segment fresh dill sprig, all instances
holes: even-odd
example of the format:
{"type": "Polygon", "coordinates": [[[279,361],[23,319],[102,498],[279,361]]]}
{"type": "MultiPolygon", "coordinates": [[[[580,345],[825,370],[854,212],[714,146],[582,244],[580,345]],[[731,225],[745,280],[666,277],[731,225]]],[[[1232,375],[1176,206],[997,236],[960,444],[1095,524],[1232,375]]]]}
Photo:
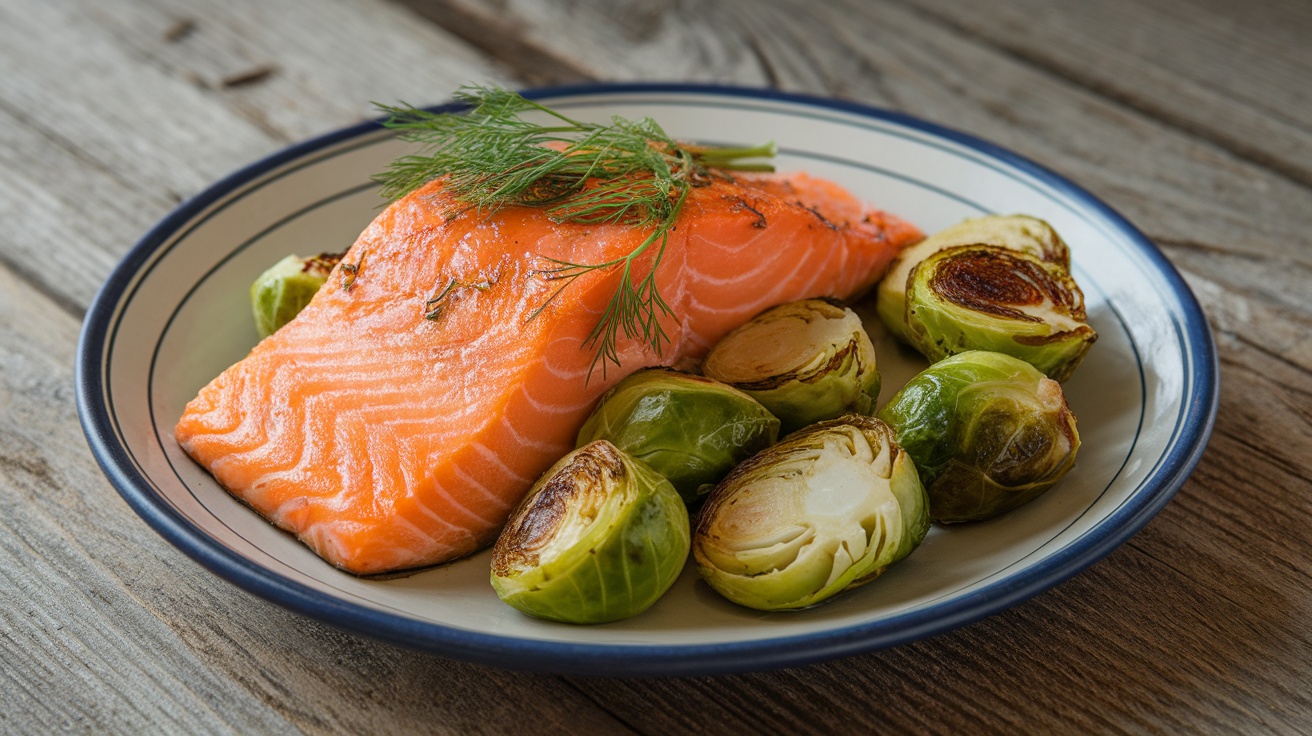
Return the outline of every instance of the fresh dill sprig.
{"type": "Polygon", "coordinates": [[[772,171],[771,165],[747,160],[773,157],[774,143],[748,148],[718,148],[687,145],[674,140],[650,117],[632,121],[614,116],[608,124],[581,122],[514,92],[498,87],[466,86],[455,95],[469,109],[461,113],[435,113],[408,106],[378,106],[389,117],[384,124],[406,140],[423,145],[421,153],[400,158],[378,177],[384,198],[396,199],[439,177],[446,177],[446,186],[460,202],[482,212],[510,205],[542,207],[549,218],[557,223],[620,224],[653,229],[631,253],[602,263],[584,264],[550,259],[553,266],[540,272],[545,278],[563,283],[529,318],[535,317],[576,279],[599,269],[620,269],[621,277],[614,296],[584,344],[596,350],[591,368],[619,362],[619,337],[640,338],[659,354],[668,338],[660,323],[661,316],[674,314],[658,292],[655,277],[671,230],[692,187],[708,183],[715,170],[772,171]],[[639,258],[653,246],[657,247],[649,268],[640,274],[639,258]]]}

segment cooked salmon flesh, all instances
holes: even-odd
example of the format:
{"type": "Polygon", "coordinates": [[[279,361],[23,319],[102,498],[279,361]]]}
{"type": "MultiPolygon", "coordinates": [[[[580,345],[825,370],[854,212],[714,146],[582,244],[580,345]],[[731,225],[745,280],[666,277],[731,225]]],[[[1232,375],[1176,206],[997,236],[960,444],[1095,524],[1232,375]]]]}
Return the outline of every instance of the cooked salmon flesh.
{"type": "MultiPolygon", "coordinates": [[[[693,188],[672,231],[656,275],[659,292],[675,314],[661,322],[669,339],[659,354],[638,338],[618,341],[619,364],[591,372],[595,347],[584,343],[617,289],[619,270],[589,271],[543,306],[562,284],[543,275],[553,262],[602,263],[633,251],[649,231],[625,225],[553,224],[540,208],[508,207],[489,213],[462,209],[436,180],[392,204],[368,226],[305,310],[202,389],[176,425],[176,439],[223,487],[278,526],[294,534],[328,562],[353,573],[369,574],[430,565],[459,558],[492,542],[514,505],[540,474],[572,447],[576,433],[600,394],[627,374],[649,365],[691,366],[725,333],[770,306],[810,296],[854,297],[872,286],[899,249],[921,237],[915,226],[869,207],[835,184],[803,174],[740,177],[693,188]]],[[[651,267],[649,254],[639,263],[638,276],[651,267]]]]}

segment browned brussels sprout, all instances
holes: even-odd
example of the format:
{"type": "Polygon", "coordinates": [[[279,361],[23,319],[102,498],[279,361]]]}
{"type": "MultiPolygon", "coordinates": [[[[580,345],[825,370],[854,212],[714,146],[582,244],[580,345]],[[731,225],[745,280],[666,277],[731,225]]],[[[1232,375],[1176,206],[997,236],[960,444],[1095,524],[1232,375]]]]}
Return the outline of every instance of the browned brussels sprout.
{"type": "Polygon", "coordinates": [[[1001,246],[1018,252],[1028,253],[1068,271],[1070,266],[1069,248],[1047,221],[1024,215],[988,215],[983,217],[968,219],[935,233],[902,251],[891,265],[877,289],[877,312],[890,333],[903,342],[912,343],[906,326],[905,307],[907,282],[913,268],[930,255],[947,248],[963,245],[982,244],[1001,246]]]}
{"type": "Polygon", "coordinates": [[[912,456],[928,491],[931,518],[946,523],[988,519],[1020,506],[1048,490],[1073,467],[1080,442],[1075,419],[1066,402],[1060,384],[1048,378],[1024,361],[999,353],[970,351],[939,361],[913,379],[886,404],[878,415],[896,431],[898,443],[912,456]]]}
{"type": "Polygon", "coordinates": [[[984,350],[1004,353],[1027,361],[1056,381],[1065,381],[1071,375],[1098,336],[1087,321],[1082,292],[1066,272],[1031,255],[996,246],[977,245],[948,248],[926,258],[913,270],[907,293],[907,326],[913,344],[932,362],[967,350],[984,350]]]}
{"type": "Polygon", "coordinates": [[[534,485],[512,515],[493,549],[491,582],[501,600],[531,616],[569,623],[600,623],[627,618],[648,609],[673,583],[683,568],[691,544],[687,509],[667,480],[602,439],[575,450],[558,462],[534,485]]]}
{"type": "Polygon", "coordinates": [[[826,299],[808,299],[771,308],[728,334],[709,352],[702,368],[707,375],[747,392],[779,418],[785,433],[818,421],[836,417],[846,412],[872,413],[880,386],[873,345],[857,314],[840,304],[826,299]]]}
{"type": "Polygon", "coordinates": [[[694,535],[693,552],[699,572],[712,587],[734,603],[762,610],[795,609],[814,605],[846,589],[869,581],[918,547],[928,530],[927,500],[912,460],[895,442],[892,429],[876,418],[852,414],[811,425],[742,463],[713,490],[699,514],[694,535]]]}

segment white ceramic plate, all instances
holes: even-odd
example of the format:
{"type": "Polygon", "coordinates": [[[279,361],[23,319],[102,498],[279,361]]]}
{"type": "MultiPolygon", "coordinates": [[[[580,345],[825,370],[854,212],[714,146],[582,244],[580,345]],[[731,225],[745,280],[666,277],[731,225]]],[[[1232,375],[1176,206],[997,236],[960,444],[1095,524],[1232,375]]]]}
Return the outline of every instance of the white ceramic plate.
{"type": "MultiPolygon", "coordinates": [[[[1087,567],[1134,533],[1164,505],[1195,465],[1210,432],[1217,399],[1215,352],[1206,320],[1178,273],[1134,227],[1082,189],[1053,173],[989,143],[905,116],[842,102],[731,88],[629,85],[541,90],[532,94],[581,118],[654,116],[676,138],[711,143],[778,142],[780,170],[803,169],[840,182],[868,201],[932,231],[983,213],[1028,213],[1050,221],[1067,240],[1099,341],[1066,388],[1084,440],[1077,467],[1050,494],[993,522],[932,530],[922,547],[875,582],[809,611],[767,614],[736,607],[719,598],[689,568],[668,594],[644,615],[609,625],[582,627],[532,620],[499,602],[488,583],[488,553],[403,578],[371,581],[339,572],[228,495],[175,445],[171,431],[187,400],[257,342],[247,304],[247,289],[256,275],[285,254],[345,250],[382,205],[370,177],[410,148],[370,123],[290,148],[224,179],[174,212],[139,243],[107,281],[88,314],[78,355],[79,407],[90,445],[109,478],[133,508],[167,539],[222,577],[293,610],[349,630],[440,653],[505,666],[594,674],[701,674],[797,664],[893,645],[966,624],[1036,594],[1087,567]]],[[[924,364],[884,340],[878,354],[887,398],[924,364]]]]}

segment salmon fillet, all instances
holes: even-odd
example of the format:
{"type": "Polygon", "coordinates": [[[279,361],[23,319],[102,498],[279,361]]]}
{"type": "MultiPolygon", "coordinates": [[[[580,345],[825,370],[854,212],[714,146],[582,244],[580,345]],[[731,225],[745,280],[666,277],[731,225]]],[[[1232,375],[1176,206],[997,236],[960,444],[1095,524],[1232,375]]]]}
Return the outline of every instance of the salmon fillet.
{"type": "Polygon", "coordinates": [[[441,563],[470,553],[492,542],[514,505],[537,477],[572,447],[578,429],[600,394],[627,374],[647,365],[686,365],[700,358],[722,335],[771,305],[813,296],[852,297],[870,288],[899,249],[921,237],[917,228],[863,204],[837,185],[802,174],[737,178],[693,189],[673,230],[657,274],[658,290],[677,316],[662,321],[671,340],[659,356],[636,340],[620,340],[621,367],[589,373],[594,350],[583,343],[607,306],[621,276],[616,269],[593,271],[577,279],[533,319],[529,318],[560,285],[541,277],[551,258],[578,263],[600,263],[631,252],[647,234],[638,228],[551,223],[540,209],[511,207],[488,214],[459,210],[438,179],[389,206],[365,231],[302,313],[206,386],[188,405],[175,430],[178,443],[231,493],[345,571],[369,574],[441,563]],[[425,303],[448,287],[433,319],[425,318],[425,303]]]}

